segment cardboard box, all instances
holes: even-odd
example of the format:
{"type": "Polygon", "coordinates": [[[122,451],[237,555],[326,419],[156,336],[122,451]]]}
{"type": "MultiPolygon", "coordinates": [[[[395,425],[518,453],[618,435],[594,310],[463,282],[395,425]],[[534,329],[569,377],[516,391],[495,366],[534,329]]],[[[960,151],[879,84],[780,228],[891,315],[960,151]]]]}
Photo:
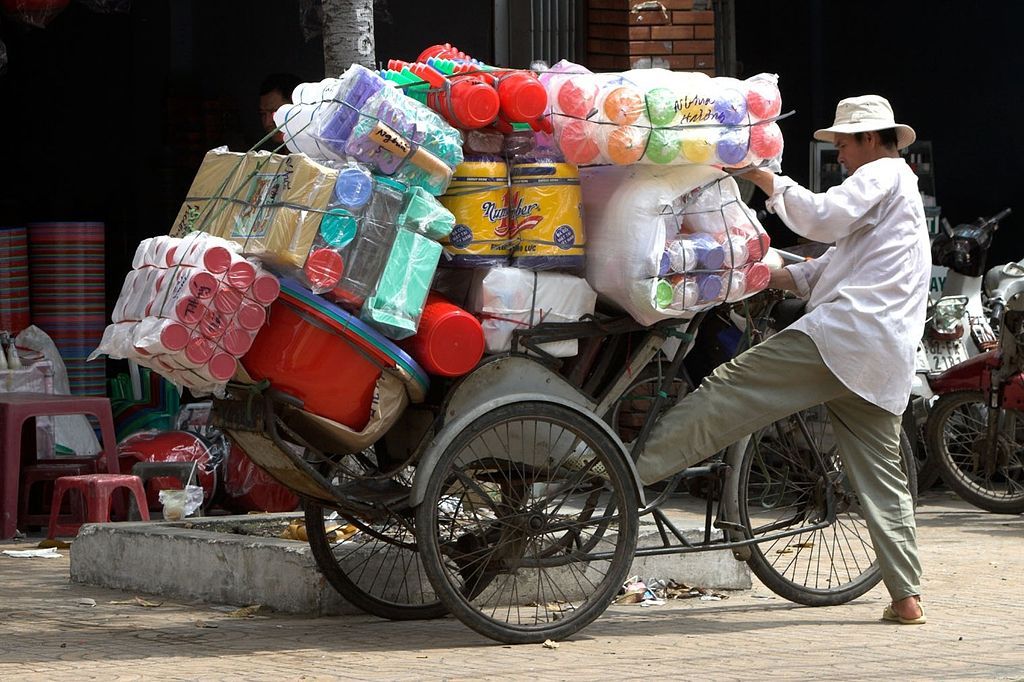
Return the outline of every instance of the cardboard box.
{"type": "Polygon", "coordinates": [[[319,228],[321,218],[331,199],[338,171],[321,165],[300,154],[284,155],[261,152],[237,153],[224,150],[212,150],[206,154],[170,232],[171,236],[182,236],[196,229],[236,242],[241,246],[243,254],[256,256],[281,266],[302,267],[319,228]]]}

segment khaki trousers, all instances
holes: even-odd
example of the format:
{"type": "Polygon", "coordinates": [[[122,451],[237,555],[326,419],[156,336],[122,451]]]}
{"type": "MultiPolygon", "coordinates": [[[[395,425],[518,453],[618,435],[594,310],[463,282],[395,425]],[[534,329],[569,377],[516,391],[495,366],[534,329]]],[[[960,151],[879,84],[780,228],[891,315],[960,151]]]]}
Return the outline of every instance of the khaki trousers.
{"type": "Polygon", "coordinates": [[[644,484],[656,482],[703,460],[745,436],[795,412],[824,403],[830,414],[840,458],[859,499],[886,586],[893,600],[920,594],[920,574],[913,504],[900,464],[899,445],[900,417],[864,400],[841,383],[825,364],[812,339],[799,331],[786,331],[773,336],[715,370],[698,389],[667,411],[655,426],[636,466],[644,484]]]}

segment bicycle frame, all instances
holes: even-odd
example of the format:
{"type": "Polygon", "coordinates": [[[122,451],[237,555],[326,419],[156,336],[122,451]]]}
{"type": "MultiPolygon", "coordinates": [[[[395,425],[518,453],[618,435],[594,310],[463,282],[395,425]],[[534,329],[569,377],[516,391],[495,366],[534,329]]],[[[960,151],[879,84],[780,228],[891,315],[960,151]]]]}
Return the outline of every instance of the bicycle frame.
{"type": "MultiPolygon", "coordinates": [[[[659,546],[637,548],[636,557],[688,553],[730,548],[738,560],[746,560],[751,545],[820,530],[833,524],[837,517],[835,496],[831,486],[826,486],[825,513],[820,521],[812,525],[771,533],[755,538],[749,538],[739,520],[738,469],[749,440],[749,436],[728,447],[724,460],[689,468],[673,477],[656,499],[639,511],[641,516],[652,515],[661,541],[659,546]],[[706,478],[712,481],[719,498],[716,508],[714,494],[708,494],[702,542],[692,543],[660,508],[686,478],[706,478]],[[722,531],[722,538],[713,538],[715,529],[722,531]]],[[[668,400],[672,383],[678,378],[683,378],[689,391],[695,389],[682,364],[691,350],[706,313],[699,313],[688,322],[684,332],[678,331],[680,321],[667,321],[646,329],[648,333],[620,371],[595,400],[594,412],[599,416],[607,415],[616,402],[621,399],[640,371],[675,337],[680,342],[663,375],[632,449],[634,464],[658,418],[661,408],[668,400]]],[[[541,345],[554,341],[627,333],[645,328],[635,324],[603,325],[594,321],[571,324],[539,325],[531,329],[515,332],[513,343],[544,357],[541,345]]],[[[802,415],[792,415],[810,448],[814,467],[821,472],[828,471],[825,459],[817,447],[802,415]]],[[[591,554],[596,559],[602,554],[591,554]]]]}

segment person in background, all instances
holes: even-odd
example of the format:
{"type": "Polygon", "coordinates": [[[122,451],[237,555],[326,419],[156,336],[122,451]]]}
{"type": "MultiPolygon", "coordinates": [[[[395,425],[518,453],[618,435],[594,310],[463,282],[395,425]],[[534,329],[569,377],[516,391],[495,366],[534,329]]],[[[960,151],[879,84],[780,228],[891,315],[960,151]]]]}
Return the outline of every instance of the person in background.
{"type": "MultiPolygon", "coordinates": [[[[259,93],[259,112],[263,129],[266,134],[270,134],[276,127],[273,116],[280,106],[292,103],[292,93],[296,86],[302,82],[299,77],[289,73],[275,73],[267,76],[261,83],[259,93]]],[[[284,144],[283,133],[279,131],[269,140],[261,145],[260,148],[272,151],[276,151],[284,144]]]]}
{"type": "Polygon", "coordinates": [[[881,618],[906,625],[926,622],[920,603],[920,574],[913,503],[899,455],[900,421],[910,393],[916,348],[924,329],[931,265],[929,240],[916,176],[898,152],[916,139],[912,127],[896,123],[889,101],[874,94],[840,100],[833,126],[815,132],[816,139],[834,143],[849,177],[840,185],[815,195],[789,178],[752,167],[743,175],[768,195],[767,207],[798,235],[834,246],[815,259],[773,270],[770,287],[790,290],[807,299],[806,314],[787,328],[716,369],[704,382],[660,419],[636,464],[642,482],[651,484],[699,462],[746,435],[798,411],[824,403],[829,411],[843,465],[857,494],[890,600],[881,618]]]}

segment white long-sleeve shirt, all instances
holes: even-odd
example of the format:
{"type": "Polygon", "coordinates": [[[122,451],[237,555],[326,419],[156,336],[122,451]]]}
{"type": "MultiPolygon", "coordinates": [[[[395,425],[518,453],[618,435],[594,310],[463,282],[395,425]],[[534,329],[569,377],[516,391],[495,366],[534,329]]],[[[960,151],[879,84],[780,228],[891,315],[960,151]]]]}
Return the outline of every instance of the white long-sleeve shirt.
{"type": "Polygon", "coordinates": [[[790,327],[810,335],[830,370],[854,393],[894,414],[902,414],[909,398],[914,371],[915,352],[924,330],[931,264],[929,239],[916,177],[902,158],[884,158],[862,165],[840,185],[816,195],[785,176],[774,177],[774,189],[766,204],[769,211],[776,213],[793,232],[815,241],[836,244],[817,259],[788,266],[801,296],[808,298],[807,313],[790,327]]]}

